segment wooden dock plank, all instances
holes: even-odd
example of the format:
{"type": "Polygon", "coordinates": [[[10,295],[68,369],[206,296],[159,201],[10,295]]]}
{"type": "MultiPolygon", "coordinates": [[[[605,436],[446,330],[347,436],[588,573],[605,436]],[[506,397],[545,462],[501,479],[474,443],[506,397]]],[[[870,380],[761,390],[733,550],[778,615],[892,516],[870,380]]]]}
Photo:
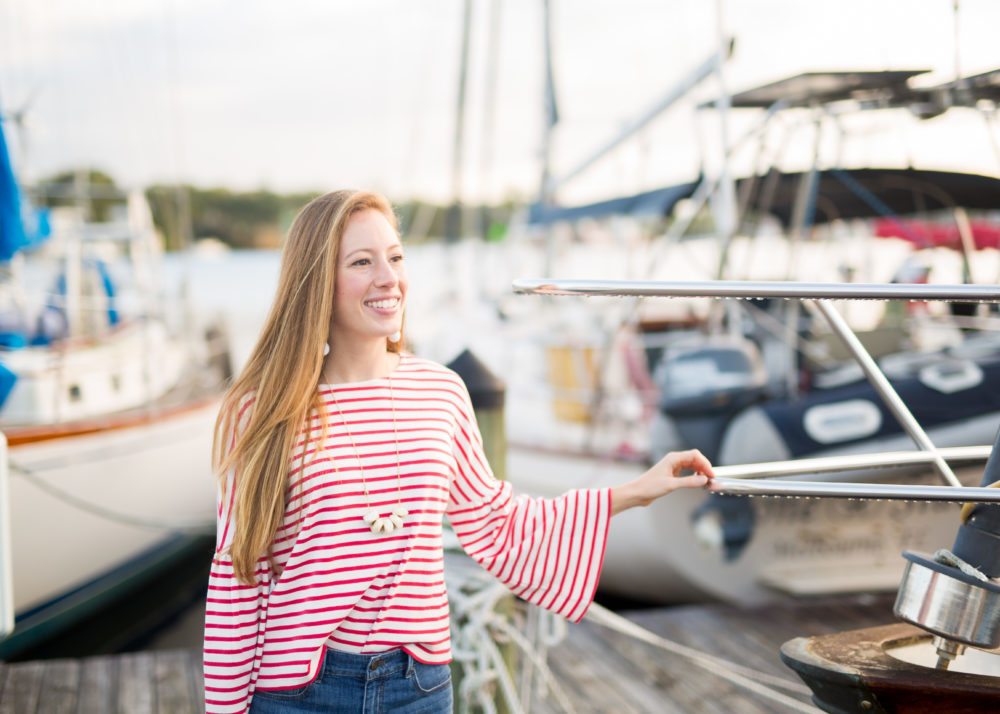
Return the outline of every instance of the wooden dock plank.
{"type": "Polygon", "coordinates": [[[46,662],[42,677],[42,684],[39,696],[38,711],[48,714],[75,714],[78,705],[81,671],[82,667],[80,661],[63,659],[46,662]]]}
{"type": "Polygon", "coordinates": [[[120,656],[119,664],[119,677],[118,694],[115,711],[119,714],[156,714],[155,705],[155,692],[153,679],[154,657],[153,653],[129,653],[120,656]]]}
{"type": "Polygon", "coordinates": [[[620,712],[624,714],[640,714],[654,706],[665,712],[675,711],[662,707],[663,703],[649,684],[646,670],[635,666],[627,651],[621,648],[608,646],[605,633],[591,627],[574,627],[572,631],[575,647],[558,646],[558,651],[550,650],[549,663],[558,677],[563,672],[568,679],[563,684],[563,690],[577,694],[575,704],[578,710],[620,712]],[[568,661],[574,666],[571,670],[564,669],[563,664],[568,661]]]}
{"type": "Polygon", "coordinates": [[[106,655],[85,658],[81,660],[81,676],[78,707],[78,712],[82,714],[93,712],[114,712],[117,699],[116,691],[118,682],[117,660],[114,656],[106,655]]]}
{"type": "Polygon", "coordinates": [[[38,710],[38,701],[40,696],[42,679],[45,666],[45,662],[27,662],[7,666],[7,679],[3,691],[3,698],[0,702],[0,714],[32,714],[38,710]]]}
{"type": "Polygon", "coordinates": [[[204,710],[204,702],[205,698],[204,689],[204,678],[203,655],[201,649],[188,651],[190,655],[188,667],[189,675],[193,684],[193,701],[196,705],[196,711],[200,712],[204,710]]]}
{"type": "Polygon", "coordinates": [[[706,714],[726,714],[737,710],[744,714],[768,714],[773,710],[770,705],[762,706],[756,700],[744,698],[742,690],[728,682],[713,676],[687,659],[622,634],[597,626],[589,626],[603,631],[601,638],[604,644],[604,651],[613,650],[621,652],[627,659],[626,666],[647,672],[643,682],[645,688],[646,700],[638,711],[643,712],[667,711],[690,712],[702,712],[706,714]],[[734,708],[733,701],[739,701],[739,707],[734,708]]]}
{"type": "Polygon", "coordinates": [[[179,651],[154,652],[153,675],[156,710],[160,712],[170,712],[174,714],[195,714],[196,710],[194,703],[197,695],[197,689],[192,680],[191,657],[188,653],[179,651]]]}
{"type": "MultiPolygon", "coordinates": [[[[666,638],[708,654],[770,674],[779,676],[791,683],[795,683],[794,675],[770,661],[770,652],[762,654],[753,662],[747,655],[750,648],[739,646],[729,626],[721,622],[714,614],[695,609],[656,623],[642,623],[646,628],[666,638]]],[[[650,647],[655,652],[659,652],[659,659],[684,675],[687,686],[666,694],[680,698],[679,702],[685,711],[712,712],[752,712],[763,714],[776,710],[774,704],[755,695],[750,695],[743,688],[715,675],[715,669],[699,667],[685,658],[650,647]]],[[[804,702],[806,697],[798,697],[804,702]]]]}

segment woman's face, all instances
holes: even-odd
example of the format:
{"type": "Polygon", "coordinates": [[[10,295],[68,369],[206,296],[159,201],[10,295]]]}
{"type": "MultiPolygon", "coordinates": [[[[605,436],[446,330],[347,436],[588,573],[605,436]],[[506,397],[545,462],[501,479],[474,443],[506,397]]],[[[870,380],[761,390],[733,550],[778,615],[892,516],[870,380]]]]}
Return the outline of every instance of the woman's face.
{"type": "Polygon", "coordinates": [[[331,328],[331,343],[349,340],[368,340],[383,339],[401,330],[408,282],[400,239],[389,221],[380,211],[368,209],[353,215],[349,220],[342,238],[335,276],[336,283],[331,328]]]}

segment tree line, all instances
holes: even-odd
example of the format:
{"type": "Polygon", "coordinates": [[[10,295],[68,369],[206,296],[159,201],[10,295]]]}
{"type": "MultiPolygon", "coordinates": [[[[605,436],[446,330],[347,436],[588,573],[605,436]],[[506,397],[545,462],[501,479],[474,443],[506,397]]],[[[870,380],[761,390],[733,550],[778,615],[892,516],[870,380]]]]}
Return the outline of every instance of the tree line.
{"type": "MultiPolygon", "coordinates": [[[[189,185],[154,185],[144,189],[155,227],[161,235],[167,250],[179,250],[200,239],[213,238],[235,249],[277,248],[298,210],[321,191],[280,193],[263,188],[252,191],[236,191],[223,187],[205,188],[189,185]]],[[[493,240],[501,240],[515,207],[513,200],[497,206],[469,206],[441,205],[426,201],[408,200],[396,205],[404,234],[412,241],[454,238],[475,235],[493,240]]],[[[107,173],[93,169],[60,172],[39,182],[28,193],[36,204],[50,207],[76,205],[84,210],[89,221],[108,221],[117,207],[125,206],[126,194],[107,173]]]]}

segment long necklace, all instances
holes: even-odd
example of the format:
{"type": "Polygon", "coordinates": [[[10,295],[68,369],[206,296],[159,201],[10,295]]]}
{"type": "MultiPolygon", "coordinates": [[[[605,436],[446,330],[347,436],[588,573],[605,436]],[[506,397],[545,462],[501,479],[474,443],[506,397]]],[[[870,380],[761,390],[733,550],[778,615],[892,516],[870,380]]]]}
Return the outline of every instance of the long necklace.
{"type": "MultiPolygon", "coordinates": [[[[366,505],[366,510],[363,519],[373,533],[380,534],[388,534],[401,527],[408,512],[401,504],[401,462],[399,450],[399,442],[397,416],[395,408],[394,393],[390,375],[387,379],[393,419],[393,426],[397,465],[397,503],[388,516],[383,516],[377,511],[371,507],[369,492],[360,453],[355,440],[348,426],[347,420],[332,389],[331,396],[343,424],[345,432],[351,442],[361,475],[366,505]]],[[[334,469],[336,465],[334,460],[334,469]]]]}

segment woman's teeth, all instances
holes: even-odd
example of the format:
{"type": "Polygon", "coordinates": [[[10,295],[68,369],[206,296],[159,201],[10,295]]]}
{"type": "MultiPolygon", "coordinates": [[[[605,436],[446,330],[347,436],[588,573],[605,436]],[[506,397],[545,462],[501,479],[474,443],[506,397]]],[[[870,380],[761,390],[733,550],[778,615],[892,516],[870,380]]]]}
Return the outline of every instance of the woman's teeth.
{"type": "Polygon", "coordinates": [[[398,299],[395,298],[389,299],[370,301],[366,302],[366,305],[379,309],[387,309],[395,307],[399,303],[398,299]]]}

